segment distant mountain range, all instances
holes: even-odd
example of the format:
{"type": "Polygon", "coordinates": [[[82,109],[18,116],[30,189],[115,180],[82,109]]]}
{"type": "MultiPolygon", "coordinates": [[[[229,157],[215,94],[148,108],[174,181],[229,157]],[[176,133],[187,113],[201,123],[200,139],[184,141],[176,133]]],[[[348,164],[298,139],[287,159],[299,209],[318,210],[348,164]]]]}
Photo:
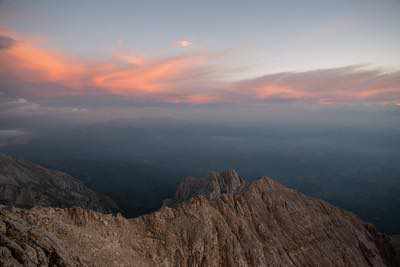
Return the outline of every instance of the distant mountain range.
{"type": "Polygon", "coordinates": [[[267,177],[263,177],[252,182],[247,182],[234,171],[213,172],[206,179],[186,178],[178,187],[174,198],[166,200],[162,208],[155,212],[128,220],[121,215],[104,214],[118,210],[111,200],[96,193],[66,174],[48,170],[36,165],[1,155],[0,162],[0,198],[5,205],[0,208],[0,266],[7,266],[399,266],[398,240],[378,232],[374,226],[363,222],[354,215],[318,199],[310,198],[267,177]]]}

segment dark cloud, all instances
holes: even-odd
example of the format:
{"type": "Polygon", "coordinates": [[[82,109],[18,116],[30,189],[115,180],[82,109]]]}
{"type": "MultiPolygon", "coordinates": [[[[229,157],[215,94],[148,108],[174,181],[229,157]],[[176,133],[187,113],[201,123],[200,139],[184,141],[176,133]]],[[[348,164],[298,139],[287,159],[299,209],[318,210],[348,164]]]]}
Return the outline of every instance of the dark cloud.
{"type": "Polygon", "coordinates": [[[5,49],[7,49],[13,46],[16,42],[17,41],[12,38],[7,36],[1,35],[0,36],[0,50],[5,49]]]}

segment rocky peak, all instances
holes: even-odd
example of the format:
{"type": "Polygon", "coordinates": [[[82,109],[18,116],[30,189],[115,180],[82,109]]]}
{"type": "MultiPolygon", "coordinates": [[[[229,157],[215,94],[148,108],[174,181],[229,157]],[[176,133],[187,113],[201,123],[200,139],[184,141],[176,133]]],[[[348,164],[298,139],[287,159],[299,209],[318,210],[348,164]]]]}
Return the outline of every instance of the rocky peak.
{"type": "Polygon", "coordinates": [[[232,194],[240,192],[246,185],[246,181],[241,177],[239,176],[235,170],[228,170],[220,173],[214,172],[210,173],[209,184],[209,197],[214,198],[218,197],[222,194],[232,194]]]}
{"type": "Polygon", "coordinates": [[[163,207],[158,211],[133,219],[76,208],[63,209],[55,208],[12,209],[0,207],[0,266],[183,266],[344,266],[400,266],[396,252],[388,237],[378,232],[372,225],[366,224],[354,215],[314,198],[309,198],[266,177],[247,183],[233,171],[219,173],[211,173],[207,179],[186,178],[178,188],[177,197],[191,200],[178,202],[172,207],[163,207]]]}
{"type": "Polygon", "coordinates": [[[229,170],[218,173],[219,172],[211,172],[207,178],[200,178],[188,177],[184,178],[182,182],[178,185],[175,196],[175,201],[183,201],[188,199],[194,196],[199,195],[205,196],[211,199],[215,199],[223,194],[233,194],[239,192],[246,187],[246,182],[243,178],[239,176],[235,170],[229,170]]]}

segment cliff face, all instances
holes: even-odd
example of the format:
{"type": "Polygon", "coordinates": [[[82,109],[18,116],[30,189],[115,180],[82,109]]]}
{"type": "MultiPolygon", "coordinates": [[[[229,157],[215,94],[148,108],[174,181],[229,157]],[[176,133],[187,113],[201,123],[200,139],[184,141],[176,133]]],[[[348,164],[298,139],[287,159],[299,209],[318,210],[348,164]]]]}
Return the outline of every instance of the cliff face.
{"type": "Polygon", "coordinates": [[[158,211],[135,219],[126,219],[121,216],[112,216],[78,208],[63,209],[55,208],[34,208],[30,210],[4,208],[0,209],[0,263],[17,263],[27,265],[51,264],[58,266],[228,266],[396,266],[394,250],[386,236],[377,232],[373,226],[365,224],[352,214],[334,207],[320,200],[309,198],[274,181],[265,177],[248,184],[234,172],[230,171],[223,173],[213,173],[209,179],[197,181],[193,178],[187,179],[178,189],[172,207],[165,206],[158,211]]]}
{"type": "Polygon", "coordinates": [[[28,208],[36,206],[61,207],[81,207],[107,213],[119,211],[117,205],[109,198],[95,192],[88,188],[79,180],[64,173],[50,170],[26,161],[22,161],[11,157],[0,154],[0,204],[28,208]]]}

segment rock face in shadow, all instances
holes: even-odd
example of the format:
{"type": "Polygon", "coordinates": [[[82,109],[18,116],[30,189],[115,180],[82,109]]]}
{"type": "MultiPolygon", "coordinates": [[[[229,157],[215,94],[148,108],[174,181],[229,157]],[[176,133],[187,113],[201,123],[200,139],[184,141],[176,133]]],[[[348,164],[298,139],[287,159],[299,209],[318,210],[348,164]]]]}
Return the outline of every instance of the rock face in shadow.
{"type": "Polygon", "coordinates": [[[0,204],[26,208],[37,206],[50,207],[80,207],[106,213],[117,212],[118,208],[114,201],[108,197],[95,192],[87,187],[79,180],[64,173],[50,170],[26,161],[18,160],[14,158],[0,154],[0,204]]]}
{"type": "Polygon", "coordinates": [[[395,251],[388,237],[380,233],[371,225],[364,223],[351,213],[339,209],[319,200],[307,197],[265,177],[248,184],[233,171],[221,173],[212,173],[208,179],[198,181],[193,178],[186,179],[179,187],[172,207],[165,206],[158,211],[135,219],[126,219],[119,215],[115,216],[103,214],[79,208],[34,208],[29,210],[5,208],[0,208],[0,242],[1,264],[16,263],[26,266],[46,265],[63,266],[397,266],[395,251]]]}
{"type": "Polygon", "coordinates": [[[398,235],[394,235],[390,237],[391,244],[392,244],[395,250],[396,255],[396,259],[399,264],[400,262],[400,234],[396,234],[398,235]]]}

